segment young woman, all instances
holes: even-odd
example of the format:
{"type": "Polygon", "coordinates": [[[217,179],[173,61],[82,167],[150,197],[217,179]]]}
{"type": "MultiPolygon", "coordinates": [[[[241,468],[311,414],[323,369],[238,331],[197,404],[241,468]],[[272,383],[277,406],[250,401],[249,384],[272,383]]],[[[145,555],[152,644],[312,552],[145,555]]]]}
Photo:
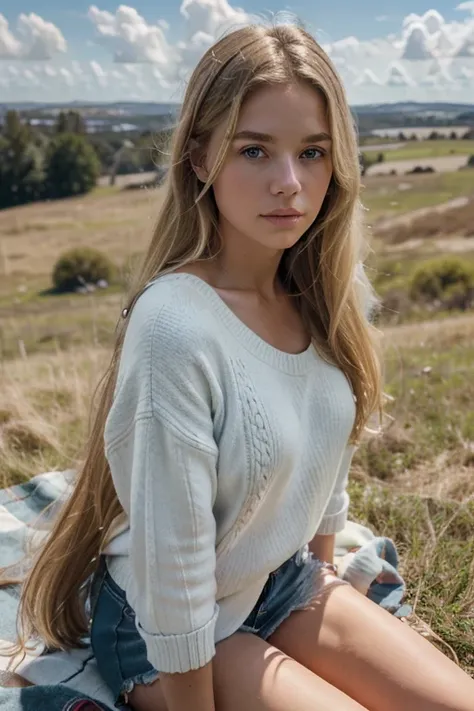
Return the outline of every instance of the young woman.
{"type": "Polygon", "coordinates": [[[421,637],[337,578],[332,565],[335,533],[345,526],[348,504],[346,485],[352,455],[370,416],[382,409],[379,359],[367,313],[370,291],[358,264],[362,258],[358,150],[353,123],[341,83],[328,57],[305,30],[289,25],[272,27],[250,26],[226,36],[206,53],[190,79],[175,137],[160,218],[139,279],[125,312],[90,438],[86,460],[73,492],[23,589],[20,618],[25,636],[39,635],[51,649],[75,647],[89,631],[84,602],[91,576],[91,639],[98,665],[118,703],[139,711],[401,711],[466,711],[473,708],[474,682],[421,637]]]}

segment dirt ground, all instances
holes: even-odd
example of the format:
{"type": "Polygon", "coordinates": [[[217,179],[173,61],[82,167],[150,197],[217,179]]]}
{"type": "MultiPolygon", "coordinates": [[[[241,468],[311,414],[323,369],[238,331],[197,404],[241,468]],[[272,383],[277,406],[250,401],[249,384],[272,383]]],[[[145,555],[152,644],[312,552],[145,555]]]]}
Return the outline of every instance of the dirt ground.
{"type": "Polygon", "coordinates": [[[387,161],[382,163],[376,163],[368,168],[367,174],[372,176],[389,174],[392,170],[396,171],[398,175],[402,175],[411,170],[416,166],[426,167],[430,166],[434,168],[436,172],[451,172],[456,171],[463,167],[467,164],[468,155],[453,155],[434,158],[422,158],[406,160],[387,161]]]}

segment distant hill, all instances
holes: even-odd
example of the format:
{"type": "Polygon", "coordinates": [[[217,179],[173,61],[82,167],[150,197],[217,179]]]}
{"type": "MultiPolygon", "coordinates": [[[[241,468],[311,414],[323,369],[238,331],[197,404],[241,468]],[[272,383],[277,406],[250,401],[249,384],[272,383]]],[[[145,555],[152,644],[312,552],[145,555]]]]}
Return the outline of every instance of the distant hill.
{"type": "MultiPolygon", "coordinates": [[[[108,103],[98,102],[75,101],[67,103],[36,103],[32,102],[0,103],[0,122],[7,109],[17,109],[22,115],[36,125],[51,125],[60,111],[75,110],[84,115],[89,132],[111,131],[116,132],[154,131],[169,127],[174,123],[180,107],[178,103],[156,102],[132,102],[120,101],[108,103]]],[[[389,129],[405,127],[469,125],[474,127],[474,104],[466,104],[435,102],[397,102],[376,104],[354,105],[352,109],[360,135],[368,135],[375,129],[389,129]]]]}
{"type": "Polygon", "coordinates": [[[176,103],[138,102],[98,102],[74,101],[66,103],[15,102],[9,103],[0,103],[0,115],[10,109],[28,113],[35,112],[39,112],[45,115],[54,115],[62,111],[73,110],[80,111],[87,115],[104,116],[109,116],[113,115],[126,117],[139,116],[151,116],[171,114],[176,114],[180,105],[176,103]]]}
{"type": "Polygon", "coordinates": [[[395,102],[393,103],[355,105],[352,107],[353,111],[359,115],[366,114],[392,114],[396,113],[413,114],[440,114],[444,115],[453,114],[457,115],[461,113],[474,111],[474,103],[467,104],[463,104],[439,102],[424,103],[420,102],[395,102]]]}

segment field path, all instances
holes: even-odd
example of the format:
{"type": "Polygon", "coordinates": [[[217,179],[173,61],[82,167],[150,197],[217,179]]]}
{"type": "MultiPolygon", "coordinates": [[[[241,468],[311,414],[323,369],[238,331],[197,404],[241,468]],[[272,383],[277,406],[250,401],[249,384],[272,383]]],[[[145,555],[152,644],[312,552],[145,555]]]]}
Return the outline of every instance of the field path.
{"type": "Polygon", "coordinates": [[[459,314],[436,320],[397,325],[398,326],[388,326],[383,329],[384,337],[387,345],[404,346],[415,346],[422,342],[426,345],[429,342],[452,342],[453,337],[457,334],[467,341],[474,339],[474,311],[459,315],[459,314]]]}
{"type": "Polygon", "coordinates": [[[383,232],[397,226],[406,225],[410,224],[414,220],[428,215],[437,214],[441,214],[452,209],[456,209],[461,208],[468,204],[472,197],[468,196],[460,196],[440,204],[421,208],[395,216],[386,218],[380,218],[375,224],[377,234],[383,235],[383,232]]]}

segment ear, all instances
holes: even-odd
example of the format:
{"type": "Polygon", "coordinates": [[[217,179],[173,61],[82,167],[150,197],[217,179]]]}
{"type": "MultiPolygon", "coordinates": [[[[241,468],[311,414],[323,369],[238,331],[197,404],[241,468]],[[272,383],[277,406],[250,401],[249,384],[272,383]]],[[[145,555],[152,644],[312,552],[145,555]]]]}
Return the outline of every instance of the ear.
{"type": "Polygon", "coordinates": [[[201,182],[206,183],[209,176],[209,173],[206,167],[206,155],[204,150],[195,139],[191,139],[189,146],[189,151],[190,161],[193,169],[198,178],[201,182]]]}

